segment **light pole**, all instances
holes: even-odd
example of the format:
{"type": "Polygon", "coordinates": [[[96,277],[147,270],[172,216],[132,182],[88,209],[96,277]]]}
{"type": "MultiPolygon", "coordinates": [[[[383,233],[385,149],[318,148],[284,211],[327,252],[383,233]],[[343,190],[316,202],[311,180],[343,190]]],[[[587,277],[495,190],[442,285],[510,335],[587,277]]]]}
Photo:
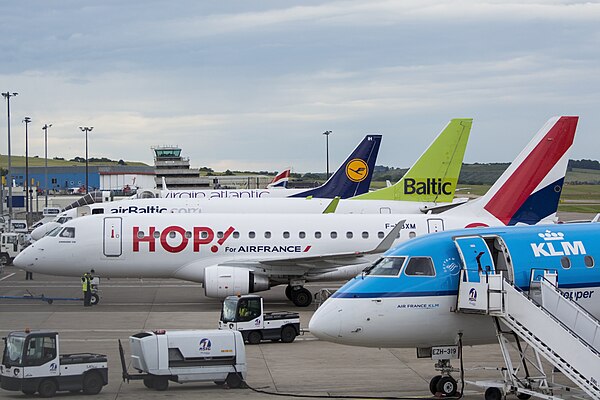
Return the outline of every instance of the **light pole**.
{"type": "Polygon", "coordinates": [[[29,185],[28,162],[28,125],[31,121],[31,117],[26,117],[22,120],[25,122],[25,159],[26,168],[25,175],[25,185],[24,183],[25,197],[26,219],[28,226],[32,225],[31,224],[30,212],[29,203],[29,185]]]}
{"type": "Polygon", "coordinates": [[[11,129],[10,120],[10,98],[18,95],[17,91],[12,93],[8,92],[2,92],[2,96],[7,100],[7,113],[8,131],[7,129],[8,137],[8,165],[7,178],[9,202],[9,208],[8,221],[9,219],[8,232],[12,231],[12,183],[11,160],[11,140],[10,127],[11,129]]]}
{"type": "Polygon", "coordinates": [[[47,133],[48,129],[53,125],[51,124],[45,124],[42,128],[43,131],[44,129],[45,150],[45,184],[44,188],[45,198],[45,207],[48,207],[48,166],[47,145],[47,133]]]}
{"type": "Polygon", "coordinates": [[[327,170],[327,174],[326,176],[328,181],[329,177],[329,158],[328,139],[329,135],[333,132],[329,130],[326,131],[322,134],[326,136],[326,156],[327,170]]]}
{"type": "Polygon", "coordinates": [[[86,153],[86,182],[85,186],[87,195],[89,193],[88,176],[88,132],[91,132],[93,129],[93,127],[81,127],[82,126],[79,127],[81,131],[85,132],[86,153]]]}

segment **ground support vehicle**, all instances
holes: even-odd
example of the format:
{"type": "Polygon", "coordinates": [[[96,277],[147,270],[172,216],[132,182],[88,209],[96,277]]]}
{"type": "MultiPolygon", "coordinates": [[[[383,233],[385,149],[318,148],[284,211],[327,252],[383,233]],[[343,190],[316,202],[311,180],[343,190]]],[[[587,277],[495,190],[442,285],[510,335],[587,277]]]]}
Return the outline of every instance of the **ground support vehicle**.
{"type": "Polygon", "coordinates": [[[30,244],[25,234],[23,233],[9,232],[5,232],[0,234],[0,264],[10,265],[16,256],[24,249],[30,244]]]}
{"type": "Polygon", "coordinates": [[[264,340],[281,341],[285,343],[293,342],[300,333],[300,324],[299,313],[286,311],[265,313],[263,311],[263,298],[257,295],[245,295],[243,296],[229,296],[224,300],[219,324],[219,329],[224,330],[235,330],[241,332],[245,342],[252,344],[257,344],[264,340]]]}
{"type": "Polygon", "coordinates": [[[51,397],[58,391],[83,392],[90,395],[99,393],[104,385],[108,385],[108,372],[107,359],[106,355],[88,353],[70,354],[59,355],[59,337],[57,332],[37,331],[17,331],[11,333],[4,339],[5,347],[0,368],[0,388],[11,391],[21,391],[25,394],[30,395],[38,392],[41,397],[51,397]]]}
{"type": "Polygon", "coordinates": [[[142,332],[129,337],[133,369],[137,370],[139,374],[129,374],[127,370],[123,348],[119,340],[119,347],[124,381],[141,380],[147,388],[162,391],[167,389],[170,381],[179,383],[198,382],[213,382],[218,385],[226,385],[231,388],[237,388],[243,385],[247,372],[245,349],[242,335],[236,331],[202,330],[170,331],[159,330],[151,332],[142,332]]]}

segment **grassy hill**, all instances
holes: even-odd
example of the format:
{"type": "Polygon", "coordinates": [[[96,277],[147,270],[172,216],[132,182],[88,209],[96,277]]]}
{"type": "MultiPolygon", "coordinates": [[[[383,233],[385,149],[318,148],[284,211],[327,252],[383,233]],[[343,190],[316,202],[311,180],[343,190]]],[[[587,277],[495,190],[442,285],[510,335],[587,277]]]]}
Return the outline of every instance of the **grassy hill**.
{"type": "MultiPolygon", "coordinates": [[[[64,160],[49,159],[48,160],[48,166],[78,166],[85,165],[85,162],[81,162],[64,160]]],[[[29,166],[36,167],[45,166],[45,158],[41,157],[29,157],[29,166]]],[[[25,156],[11,156],[11,162],[12,166],[19,167],[25,167],[25,156]]],[[[118,165],[118,161],[104,161],[100,162],[89,162],[89,166],[113,166],[118,165]]],[[[0,155],[0,168],[6,169],[8,164],[8,155],[0,155]]],[[[146,166],[147,164],[140,162],[135,162],[125,161],[126,165],[133,166],[146,166]]]]}

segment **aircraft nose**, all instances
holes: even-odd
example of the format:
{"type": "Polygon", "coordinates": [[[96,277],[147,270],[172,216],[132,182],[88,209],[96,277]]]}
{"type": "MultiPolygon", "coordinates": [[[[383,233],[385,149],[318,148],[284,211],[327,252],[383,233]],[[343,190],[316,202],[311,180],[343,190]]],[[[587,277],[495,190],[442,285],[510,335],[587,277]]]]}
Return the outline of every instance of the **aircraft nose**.
{"type": "Polygon", "coordinates": [[[343,316],[343,310],[335,299],[328,299],[314,314],[309,322],[309,331],[315,336],[320,339],[328,341],[335,341],[339,340],[342,320],[343,316]]]}
{"type": "Polygon", "coordinates": [[[31,268],[35,266],[35,260],[37,259],[36,254],[40,251],[35,244],[32,244],[21,252],[21,253],[17,255],[13,261],[13,265],[18,268],[26,270],[35,272],[33,268],[31,268]]]}

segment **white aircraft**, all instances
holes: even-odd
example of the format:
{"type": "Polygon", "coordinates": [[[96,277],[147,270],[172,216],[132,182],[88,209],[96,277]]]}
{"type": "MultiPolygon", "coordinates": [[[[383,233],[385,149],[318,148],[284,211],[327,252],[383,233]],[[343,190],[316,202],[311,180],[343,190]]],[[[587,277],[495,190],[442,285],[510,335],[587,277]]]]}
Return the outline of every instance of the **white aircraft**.
{"type": "MultiPolygon", "coordinates": [[[[164,213],[318,213],[328,212],[363,214],[389,214],[430,212],[439,212],[463,203],[468,199],[456,199],[452,201],[472,123],[472,119],[452,119],[399,182],[388,188],[366,194],[364,199],[355,197],[337,202],[320,195],[322,189],[332,194],[335,187],[347,187],[353,172],[345,172],[335,185],[333,178],[325,185],[312,191],[314,197],[304,198],[227,198],[217,197],[209,198],[184,196],[164,198],[144,198],[85,204],[64,211],[54,221],[34,230],[31,235],[33,240],[38,240],[51,230],[70,219],[91,214],[164,213]]],[[[345,163],[348,170],[355,164],[363,163],[355,158],[345,163]]],[[[372,156],[367,157],[366,150],[364,156],[366,160],[373,160],[372,156]]],[[[357,190],[354,182],[352,190],[357,190]]]]}
{"type": "Polygon", "coordinates": [[[23,251],[14,261],[15,266],[29,271],[50,274],[77,276],[93,268],[99,277],[171,277],[203,283],[208,297],[257,292],[279,284],[288,284],[287,294],[296,305],[307,306],[313,299],[303,286],[305,282],[344,279],[358,272],[363,266],[355,264],[369,261],[358,257],[384,247],[379,241],[390,235],[399,243],[421,235],[447,229],[491,225],[535,224],[552,219],[556,211],[578,117],[558,117],[550,120],[484,197],[440,214],[352,215],[320,214],[147,214],[93,215],[69,221],[23,251]],[[400,228],[397,221],[403,221],[399,234],[391,230],[400,228]]]}

